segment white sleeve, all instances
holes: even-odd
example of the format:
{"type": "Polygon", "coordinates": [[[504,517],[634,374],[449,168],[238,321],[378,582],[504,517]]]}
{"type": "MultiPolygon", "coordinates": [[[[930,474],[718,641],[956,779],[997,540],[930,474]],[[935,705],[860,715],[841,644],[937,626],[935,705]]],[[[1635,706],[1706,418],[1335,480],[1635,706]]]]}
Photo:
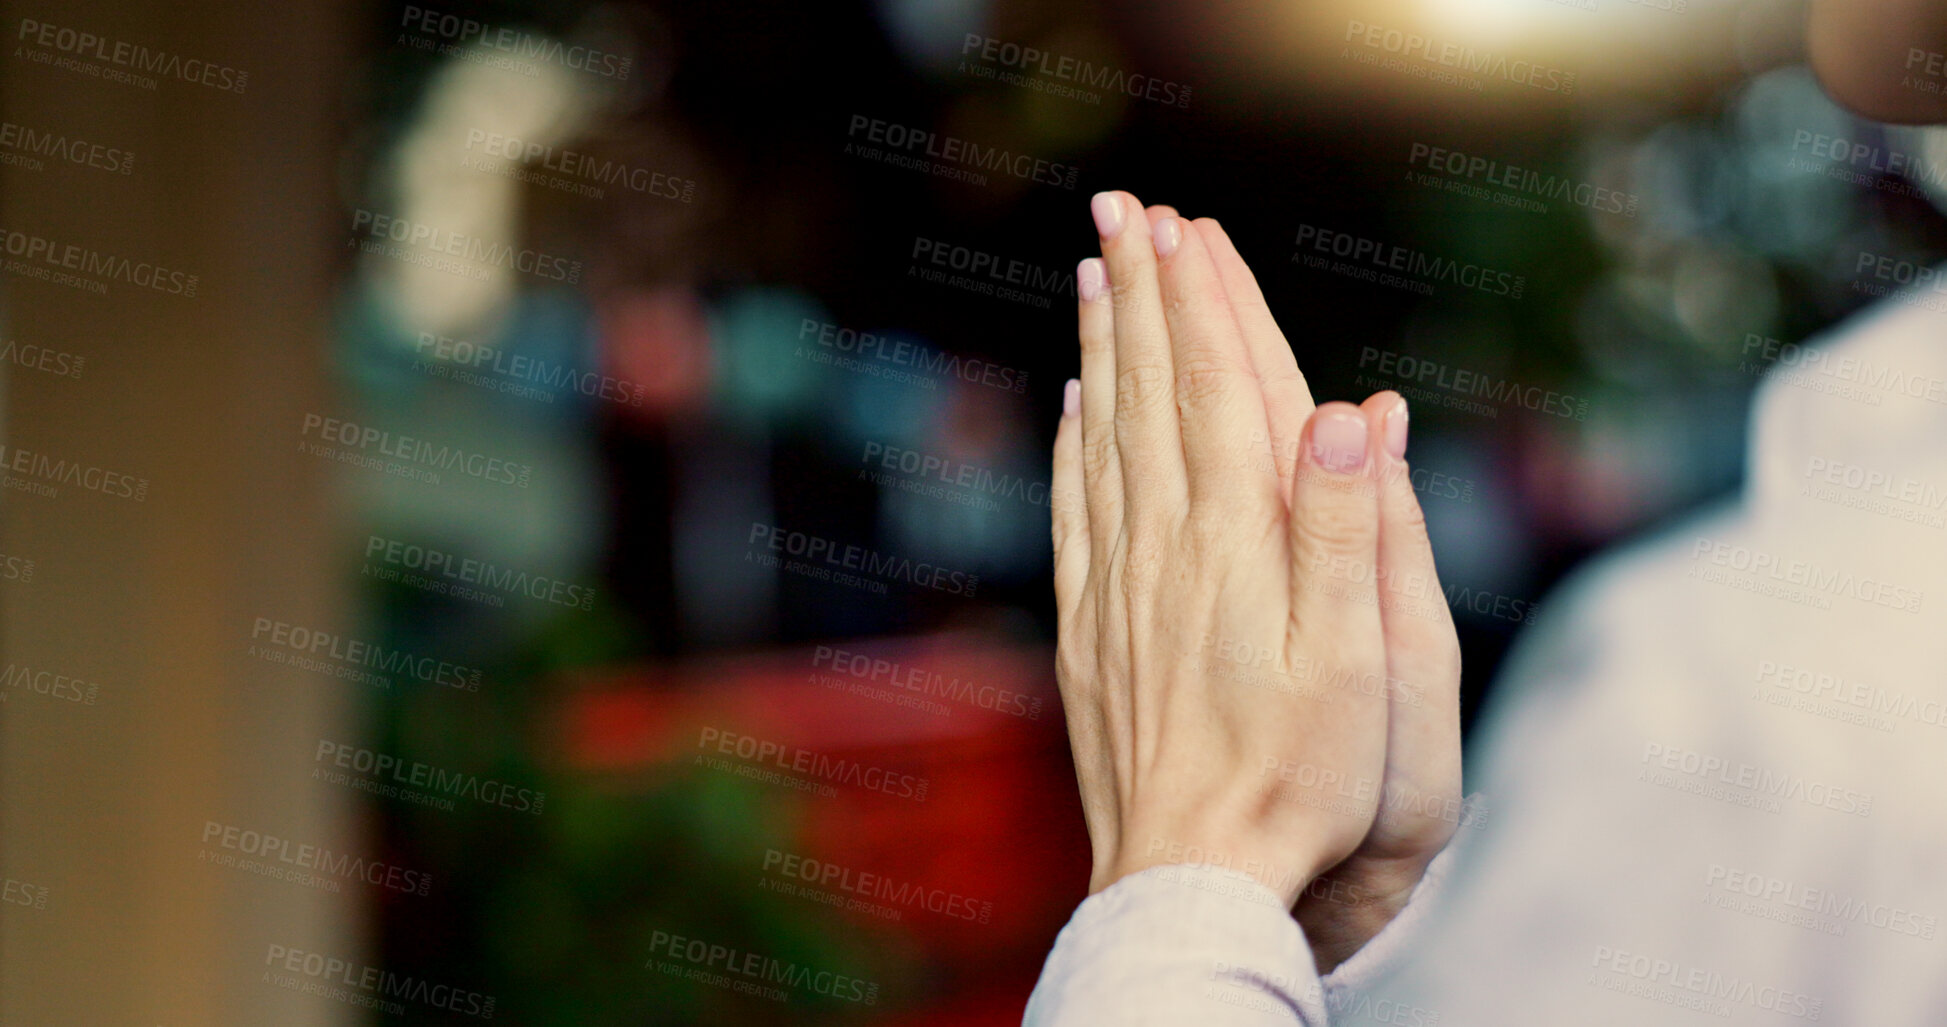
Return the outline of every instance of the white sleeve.
{"type": "Polygon", "coordinates": [[[1275,892],[1235,871],[1206,866],[1161,866],[1130,875],[1084,901],[1060,933],[1027,1006],[1023,1027],[1092,1027],[1099,1024],[1237,1027],[1329,1027],[1331,1010],[1356,1007],[1366,990],[1400,963],[1441,889],[1458,846],[1451,845],[1433,861],[1405,907],[1375,937],[1321,982],[1301,928],[1275,892]]]}
{"type": "Polygon", "coordinates": [[[1297,922],[1275,891],[1236,872],[1208,866],[1161,866],[1127,876],[1083,902],[1060,933],[1027,1006],[1023,1027],[1094,1027],[1101,1024],[1218,1027],[1326,1027],[1328,1020],[1311,953],[1297,922]]]}

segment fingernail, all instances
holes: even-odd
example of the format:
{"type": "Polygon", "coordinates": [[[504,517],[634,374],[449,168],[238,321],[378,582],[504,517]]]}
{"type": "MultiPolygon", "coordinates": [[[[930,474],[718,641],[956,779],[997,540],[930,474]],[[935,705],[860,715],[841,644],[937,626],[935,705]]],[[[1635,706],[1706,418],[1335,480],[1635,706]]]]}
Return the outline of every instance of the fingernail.
{"type": "Polygon", "coordinates": [[[1066,418],[1076,416],[1080,412],[1081,392],[1079,379],[1069,379],[1064,386],[1062,417],[1066,418]]]}
{"type": "Polygon", "coordinates": [[[1363,467],[1366,454],[1367,424],[1365,416],[1356,410],[1349,411],[1321,411],[1315,414],[1312,425],[1310,454],[1314,463],[1325,469],[1345,473],[1358,471],[1363,467]]]}
{"type": "Polygon", "coordinates": [[[1092,302],[1101,295],[1106,285],[1105,265],[1101,258],[1087,258],[1080,262],[1077,269],[1077,288],[1081,301],[1092,302]]]}
{"type": "Polygon", "coordinates": [[[1409,409],[1406,401],[1402,396],[1388,413],[1385,419],[1384,446],[1393,459],[1403,459],[1407,447],[1409,420],[1409,409]]]}
{"type": "Polygon", "coordinates": [[[1100,237],[1106,240],[1114,238],[1123,228],[1126,214],[1117,194],[1110,192],[1102,192],[1094,195],[1091,200],[1091,212],[1100,237]]]}
{"type": "Polygon", "coordinates": [[[1157,223],[1153,239],[1155,249],[1159,258],[1167,258],[1174,252],[1180,243],[1183,235],[1182,222],[1180,218],[1163,218],[1157,223]]]}

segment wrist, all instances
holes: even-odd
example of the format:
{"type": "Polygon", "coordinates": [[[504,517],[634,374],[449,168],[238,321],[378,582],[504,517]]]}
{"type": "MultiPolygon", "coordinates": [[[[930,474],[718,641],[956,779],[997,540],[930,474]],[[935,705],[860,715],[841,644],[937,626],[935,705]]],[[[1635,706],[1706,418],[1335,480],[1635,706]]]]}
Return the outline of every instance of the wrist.
{"type": "Polygon", "coordinates": [[[1197,863],[1158,862],[1145,865],[1120,868],[1091,883],[1091,895],[1136,875],[1149,875],[1160,881],[1231,899],[1276,909],[1289,916],[1299,888],[1285,885],[1274,875],[1207,862],[1197,863]]]}
{"type": "Polygon", "coordinates": [[[1159,842],[1118,853],[1097,867],[1090,879],[1090,895],[1099,892],[1125,877],[1158,867],[1180,867],[1188,869],[1213,871],[1233,881],[1252,883],[1274,893],[1283,908],[1289,910],[1316,873],[1314,868],[1299,868],[1256,857],[1253,849],[1245,848],[1159,842]]]}
{"type": "Polygon", "coordinates": [[[1310,881],[1299,895],[1294,912],[1312,948],[1319,974],[1329,973],[1370,941],[1405,908],[1430,861],[1418,859],[1382,862],[1353,858],[1310,881]]]}

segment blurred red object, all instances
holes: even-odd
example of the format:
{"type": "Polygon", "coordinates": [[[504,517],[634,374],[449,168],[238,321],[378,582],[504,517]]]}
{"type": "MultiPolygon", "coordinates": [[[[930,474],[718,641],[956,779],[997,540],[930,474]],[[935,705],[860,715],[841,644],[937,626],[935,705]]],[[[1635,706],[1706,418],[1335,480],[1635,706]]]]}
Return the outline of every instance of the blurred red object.
{"type": "Polygon", "coordinates": [[[642,387],[640,405],[622,404],[617,409],[651,420],[702,406],[706,399],[712,368],[707,319],[702,303],[688,287],[618,292],[602,301],[599,310],[600,348],[606,371],[618,380],[642,387]]]}
{"type": "Polygon", "coordinates": [[[894,930],[935,970],[937,1004],[885,1019],[886,1024],[1018,1025],[1023,1006],[1055,934],[1085,893],[1089,858],[1049,648],[1015,646],[991,637],[962,633],[902,639],[863,640],[580,678],[562,723],[562,747],[573,769],[597,774],[691,773],[696,754],[711,755],[726,734],[923,778],[928,783],[924,802],[859,787],[839,786],[836,795],[803,794],[806,805],[799,855],[992,904],[987,923],[911,908],[894,924],[861,911],[846,915],[861,931],[894,930]]]}

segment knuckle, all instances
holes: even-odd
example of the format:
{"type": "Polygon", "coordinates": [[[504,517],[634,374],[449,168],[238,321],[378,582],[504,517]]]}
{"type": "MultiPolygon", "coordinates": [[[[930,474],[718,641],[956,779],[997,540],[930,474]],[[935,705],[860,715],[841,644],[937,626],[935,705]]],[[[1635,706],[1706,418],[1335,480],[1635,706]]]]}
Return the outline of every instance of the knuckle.
{"type": "MultiPolygon", "coordinates": [[[[1113,297],[1134,299],[1145,285],[1154,286],[1155,273],[1152,267],[1142,261],[1125,256],[1123,260],[1110,260],[1107,275],[1113,297]]],[[[1131,248],[1130,253],[1138,252],[1131,248]]]]}
{"type": "Polygon", "coordinates": [[[1145,332],[1155,332],[1164,330],[1164,322],[1157,305],[1138,293],[1128,289],[1112,287],[1110,298],[1110,307],[1115,323],[1115,331],[1119,333],[1134,331],[1145,332]]]}
{"type": "Polygon", "coordinates": [[[1157,304],[1153,296],[1155,286],[1153,277],[1146,268],[1139,274],[1128,269],[1112,270],[1109,276],[1109,308],[1116,323],[1116,331],[1121,332],[1132,326],[1147,328],[1152,326],[1157,304]],[[1146,282],[1149,290],[1143,289],[1146,282]]]}
{"type": "Polygon", "coordinates": [[[1303,390],[1309,395],[1308,381],[1302,372],[1295,365],[1269,371],[1258,376],[1262,387],[1268,390],[1303,390]]]}
{"type": "Polygon", "coordinates": [[[1220,282],[1213,276],[1185,280],[1187,276],[1172,273],[1180,265],[1171,264],[1171,272],[1166,272],[1168,287],[1165,293],[1165,301],[1172,314],[1194,313],[1205,311],[1229,311],[1229,300],[1220,282]]]}
{"type": "Polygon", "coordinates": [[[1389,532],[1397,532],[1403,542],[1414,548],[1429,545],[1429,530],[1423,507],[1414,493],[1405,465],[1401,464],[1388,491],[1392,494],[1388,502],[1391,507],[1388,528],[1389,532]]]}
{"type": "Polygon", "coordinates": [[[1055,561],[1059,563],[1070,544],[1077,540],[1082,527],[1073,519],[1073,511],[1058,511],[1051,519],[1051,537],[1055,561]]]}
{"type": "Polygon", "coordinates": [[[1376,528],[1372,511],[1362,504],[1341,501],[1314,504],[1294,513],[1293,532],[1298,547],[1303,551],[1326,557],[1346,557],[1370,559],[1376,548],[1376,528]]]}
{"type": "Polygon", "coordinates": [[[1118,459],[1114,435],[1105,431],[1091,434],[1083,440],[1081,451],[1083,476],[1086,482],[1102,483],[1117,466],[1118,459]]]}
{"type": "Polygon", "coordinates": [[[1153,363],[1146,363],[1119,369],[1117,376],[1117,413],[1141,414],[1148,412],[1164,403],[1170,395],[1171,387],[1170,377],[1165,368],[1153,363]]]}
{"type": "Polygon", "coordinates": [[[1100,353],[1112,350],[1113,344],[1113,328],[1108,318],[1097,318],[1084,315],[1080,320],[1078,328],[1078,337],[1081,349],[1088,353],[1100,353]]]}
{"type": "Polygon", "coordinates": [[[1192,405],[1204,405],[1227,400],[1235,394],[1239,385],[1240,370],[1232,363],[1213,356],[1187,356],[1178,364],[1175,376],[1175,385],[1179,402],[1192,405]]]}

